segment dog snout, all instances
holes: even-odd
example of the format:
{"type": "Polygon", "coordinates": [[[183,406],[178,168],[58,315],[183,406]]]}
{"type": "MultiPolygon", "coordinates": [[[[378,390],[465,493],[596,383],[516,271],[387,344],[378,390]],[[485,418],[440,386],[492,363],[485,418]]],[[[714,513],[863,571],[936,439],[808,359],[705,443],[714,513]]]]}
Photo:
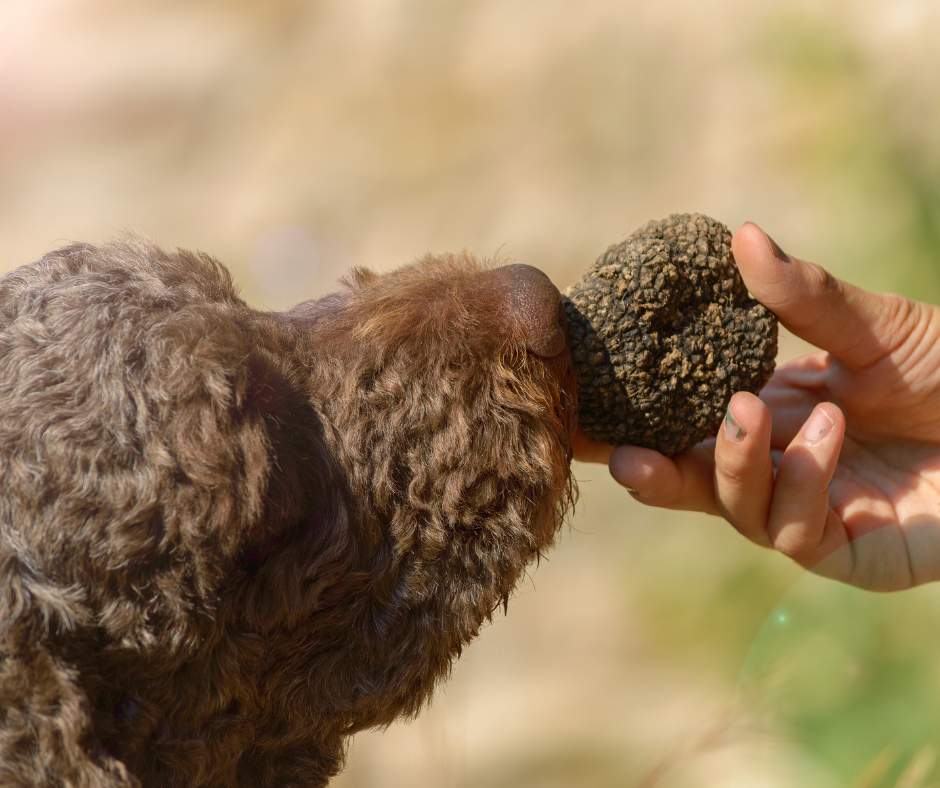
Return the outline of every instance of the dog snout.
{"type": "Polygon", "coordinates": [[[565,349],[565,334],[562,322],[563,316],[560,293],[548,276],[537,268],[526,264],[512,264],[495,269],[494,273],[508,296],[508,310],[510,319],[522,336],[529,351],[545,358],[557,356],[565,349]]]}

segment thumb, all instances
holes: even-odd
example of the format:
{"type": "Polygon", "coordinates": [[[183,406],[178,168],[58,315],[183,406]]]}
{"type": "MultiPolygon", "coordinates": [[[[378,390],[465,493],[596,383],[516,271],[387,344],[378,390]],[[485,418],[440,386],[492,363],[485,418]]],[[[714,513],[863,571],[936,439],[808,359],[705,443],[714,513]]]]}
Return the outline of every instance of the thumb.
{"type": "Polygon", "coordinates": [[[898,340],[892,336],[902,299],[896,296],[871,293],[840,280],[818,265],[789,256],[765,233],[754,223],[745,223],[735,234],[732,240],[733,255],[746,285],[754,297],[774,312],[784,326],[800,337],[823,349],[848,366],[859,367],[872,363],[891,351],[898,340]]]}

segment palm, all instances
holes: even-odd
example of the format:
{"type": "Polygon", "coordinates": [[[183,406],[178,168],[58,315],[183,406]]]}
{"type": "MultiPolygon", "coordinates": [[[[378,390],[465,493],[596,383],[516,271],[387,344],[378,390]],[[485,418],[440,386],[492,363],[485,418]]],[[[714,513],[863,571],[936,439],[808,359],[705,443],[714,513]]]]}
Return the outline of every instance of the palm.
{"type": "Polygon", "coordinates": [[[922,363],[926,354],[907,354],[907,359],[889,356],[859,372],[850,372],[823,352],[783,365],[761,396],[771,411],[773,426],[771,445],[778,458],[817,402],[836,401],[846,414],[846,437],[829,490],[830,513],[820,546],[816,572],[868,588],[883,590],[903,588],[940,578],[940,411],[937,392],[928,390],[923,373],[913,367],[922,363]]]}

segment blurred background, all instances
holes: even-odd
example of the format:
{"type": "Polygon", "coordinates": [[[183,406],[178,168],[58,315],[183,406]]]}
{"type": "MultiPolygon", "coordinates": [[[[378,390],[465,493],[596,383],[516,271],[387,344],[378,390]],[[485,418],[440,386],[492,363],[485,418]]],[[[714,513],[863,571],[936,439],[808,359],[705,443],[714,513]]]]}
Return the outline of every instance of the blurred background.
{"type": "MultiPolygon", "coordinates": [[[[481,0],[236,1],[4,0],[0,10],[0,264],[5,271],[72,240],[102,241],[126,231],[211,253],[229,265],[249,301],[273,309],[325,293],[352,264],[388,270],[430,251],[469,251],[537,264],[564,287],[605,248],[648,219],[679,211],[706,211],[734,227],[751,218],[766,227],[789,253],[816,260],[861,285],[940,302],[940,8],[923,0],[643,2],[481,0]]],[[[573,786],[917,787],[940,784],[940,594],[930,587],[891,597],[867,594],[805,576],[781,557],[754,548],[717,519],[645,510],[609,480],[605,467],[576,466],[582,501],[554,551],[522,584],[505,617],[498,618],[457,664],[451,681],[418,720],[356,737],[339,788],[559,788],[573,786]]],[[[805,350],[784,336],[783,359],[805,350]]]]}

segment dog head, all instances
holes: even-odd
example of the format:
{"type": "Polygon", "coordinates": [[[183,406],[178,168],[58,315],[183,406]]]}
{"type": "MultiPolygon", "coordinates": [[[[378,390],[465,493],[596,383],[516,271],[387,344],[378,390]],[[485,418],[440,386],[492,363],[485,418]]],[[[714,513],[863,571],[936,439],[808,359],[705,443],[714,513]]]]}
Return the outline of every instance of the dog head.
{"type": "Polygon", "coordinates": [[[548,546],[575,497],[569,467],[577,401],[558,290],[542,272],[524,264],[489,268],[464,255],[426,258],[384,276],[358,269],[346,282],[346,291],[297,307],[291,315],[307,324],[316,357],[315,390],[334,453],[347,478],[356,521],[363,539],[386,561],[382,590],[393,614],[445,608],[454,648],[469,639],[500,602],[505,602],[526,564],[548,546]]]}

